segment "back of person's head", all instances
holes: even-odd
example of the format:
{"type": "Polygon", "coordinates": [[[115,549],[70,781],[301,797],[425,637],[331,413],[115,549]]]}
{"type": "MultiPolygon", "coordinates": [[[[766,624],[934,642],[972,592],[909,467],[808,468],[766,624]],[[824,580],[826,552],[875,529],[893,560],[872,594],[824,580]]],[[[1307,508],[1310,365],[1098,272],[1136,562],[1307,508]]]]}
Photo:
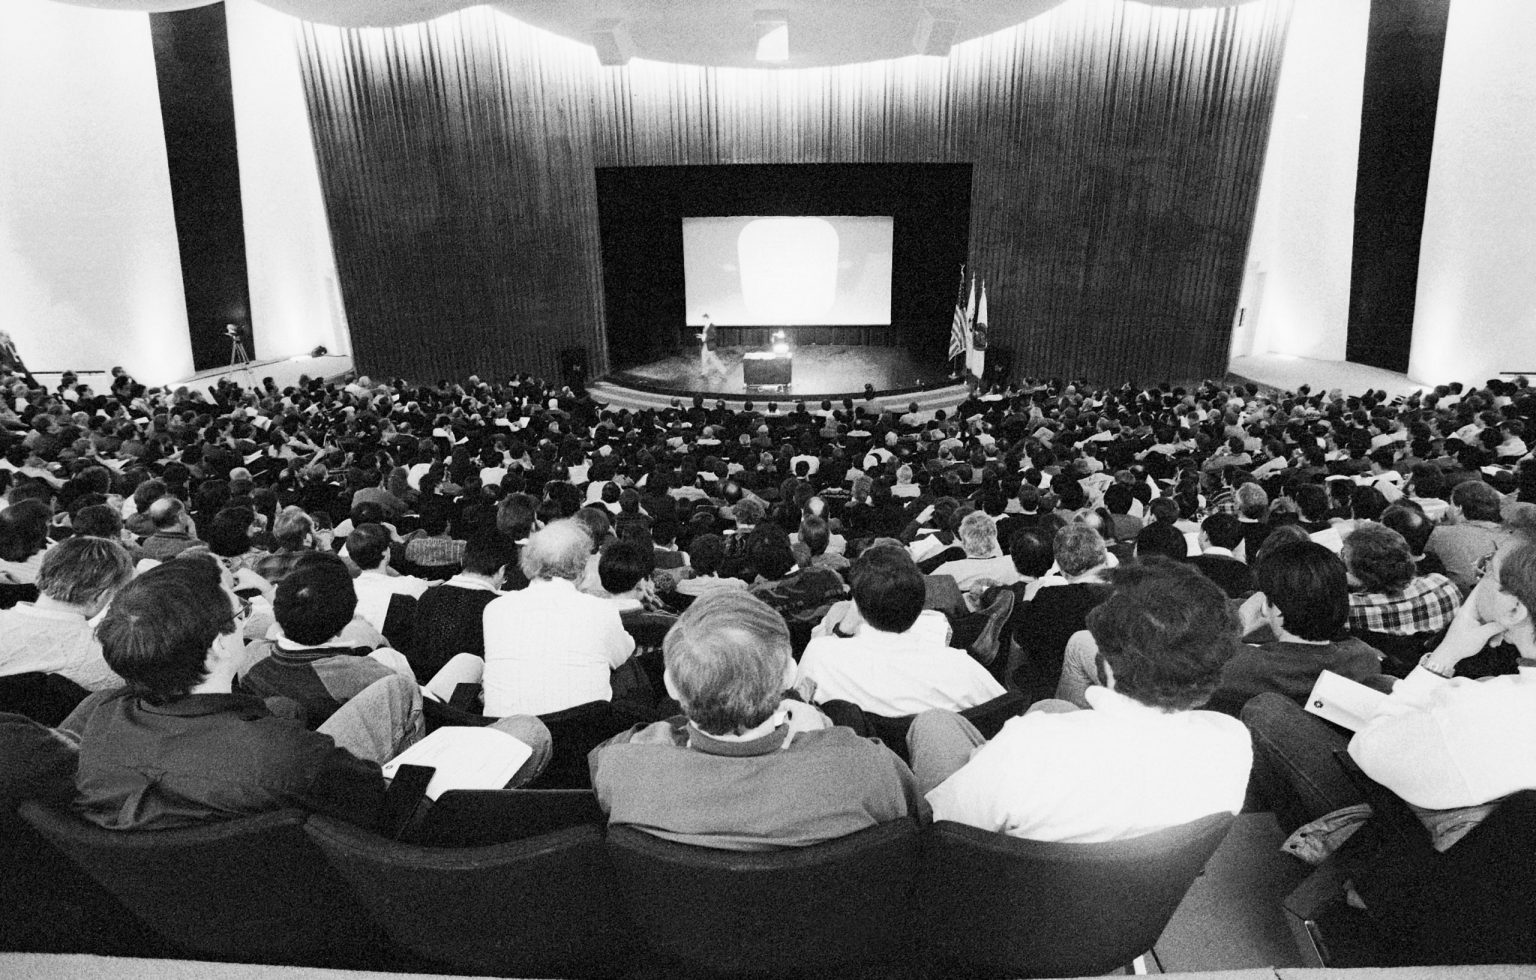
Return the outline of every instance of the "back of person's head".
{"type": "Polygon", "coordinates": [[[1146,559],[1156,555],[1176,560],[1182,560],[1188,556],[1188,543],[1185,535],[1172,524],[1159,521],[1145,526],[1137,536],[1135,542],[1135,551],[1138,558],[1146,559]]]}
{"type": "Polygon", "coordinates": [[[180,698],[206,678],[208,654],[217,636],[236,632],[236,618],[231,597],[224,591],[217,568],[199,561],[172,561],[150,569],[124,584],[115,594],[95,633],[107,665],[127,683],[130,691],[155,703],[180,698]]]}
{"type": "Polygon", "coordinates": [[[149,508],[148,515],[154,527],[158,530],[167,530],[176,528],[181,522],[182,518],[186,511],[185,505],[177,498],[168,495],[160,498],[153,502],[149,508]]]}
{"type": "Polygon", "coordinates": [[[1304,640],[1328,641],[1340,638],[1348,618],[1349,606],[1349,589],[1344,562],[1327,547],[1311,541],[1284,544],[1265,554],[1254,570],[1255,586],[1282,615],[1284,630],[1304,640]]]}
{"type": "Polygon", "coordinates": [[[520,564],[523,574],[531,581],[541,579],[564,579],[574,582],[579,580],[585,570],[588,557],[592,549],[592,538],[585,524],[572,517],[554,521],[530,535],[520,554],[520,564]]]}
{"type": "Polygon", "coordinates": [[[1122,483],[1114,483],[1104,491],[1104,504],[1111,514],[1120,515],[1127,515],[1135,498],[1129,485],[1122,483]]]}
{"type": "Polygon", "coordinates": [[[1161,496],[1151,500],[1147,506],[1147,510],[1155,521],[1159,523],[1173,524],[1180,518],[1180,510],[1178,502],[1173,497],[1161,496]]]}
{"type": "Polygon", "coordinates": [[[1166,710],[1188,710],[1203,705],[1216,689],[1222,668],[1236,651],[1240,630],[1237,618],[1219,587],[1188,565],[1154,557],[1144,562],[1124,565],[1106,573],[1112,588],[1111,595],[1087,614],[1086,625],[1097,644],[1100,655],[1113,673],[1114,690],[1144,704],[1166,710]]]}
{"type": "Polygon", "coordinates": [[[585,526],[594,549],[606,541],[611,530],[612,524],[609,513],[601,507],[589,506],[584,506],[575,511],[572,518],[585,526]]]}
{"type": "Polygon", "coordinates": [[[924,606],[926,591],[923,575],[906,549],[885,546],[867,548],[854,564],[851,573],[853,598],[862,618],[877,630],[895,633],[905,632],[915,623],[924,606]]]}
{"type": "Polygon", "coordinates": [[[277,586],[273,603],[275,617],[286,638],[298,644],[312,646],[325,644],[342,632],[352,619],[356,609],[357,598],[350,574],[342,561],[334,555],[317,554],[303,558],[277,586]]]}
{"type": "Polygon", "coordinates": [[[1222,512],[1218,512],[1208,516],[1202,523],[1201,529],[1213,546],[1230,550],[1236,548],[1243,539],[1243,532],[1241,524],[1235,516],[1222,512]]]}
{"type": "Polygon", "coordinates": [[[1318,523],[1326,520],[1328,515],[1328,499],[1326,491],[1322,486],[1312,483],[1303,483],[1291,489],[1290,495],[1297,505],[1302,521],[1310,523],[1318,523]]]}
{"type": "Polygon", "coordinates": [[[500,535],[485,530],[470,537],[465,544],[463,560],[463,570],[467,573],[488,577],[492,576],[516,559],[516,549],[512,543],[500,535]]]}
{"type": "Polygon", "coordinates": [[[1355,486],[1350,493],[1351,516],[1358,521],[1377,521],[1387,506],[1386,498],[1379,489],[1369,486],[1355,486]]]}
{"type": "Polygon", "coordinates": [[[757,500],[749,498],[740,501],[733,506],[731,512],[738,525],[745,527],[754,527],[762,521],[765,515],[765,511],[763,507],[757,500]]]}
{"type": "Polygon", "coordinates": [[[1107,557],[1107,550],[1102,536],[1094,529],[1085,525],[1076,523],[1066,525],[1056,532],[1053,544],[1053,550],[1056,562],[1063,574],[1069,577],[1081,575],[1103,564],[1107,557]]]}
{"type": "Polygon", "coordinates": [[[147,513],[151,504],[167,492],[167,484],[161,479],[148,479],[138,485],[133,494],[132,498],[139,513],[147,513]]]}
{"type": "Polygon", "coordinates": [[[611,594],[618,595],[630,591],[652,572],[654,565],[654,554],[652,550],[643,548],[632,542],[621,540],[603,547],[597,567],[602,588],[611,594]]]}
{"type": "Polygon", "coordinates": [[[1009,543],[1009,553],[1016,569],[1021,575],[1031,578],[1037,578],[1046,574],[1055,561],[1053,542],[1053,533],[1043,528],[1032,527],[1022,529],[1015,533],[1009,543]]]}
{"type": "Polygon", "coordinates": [[[48,505],[37,500],[25,499],[14,503],[4,510],[0,510],[0,558],[9,561],[25,561],[44,549],[47,545],[51,511],[48,505]]]}
{"type": "Polygon", "coordinates": [[[95,504],[81,508],[72,519],[74,535],[78,537],[108,538],[115,541],[119,539],[124,526],[120,513],[113,507],[107,504],[95,504]]]}
{"type": "Polygon", "coordinates": [[[1462,515],[1466,520],[1498,522],[1502,518],[1500,513],[1502,501],[1499,494],[1489,484],[1476,480],[1469,480],[1456,485],[1451,494],[1451,503],[1461,509],[1462,515]]]}
{"type": "Polygon", "coordinates": [[[706,576],[718,573],[725,557],[724,542],[720,535],[705,532],[695,537],[689,542],[688,549],[689,564],[697,575],[706,576]]]}
{"type": "Polygon", "coordinates": [[[826,520],[820,517],[812,515],[808,515],[802,518],[799,529],[799,539],[813,557],[825,553],[830,541],[830,529],[826,520]]]}
{"type": "Polygon", "coordinates": [[[1248,482],[1237,487],[1235,493],[1235,502],[1240,516],[1252,520],[1262,520],[1265,515],[1268,505],[1268,495],[1261,485],[1256,483],[1248,482]]]}
{"type": "Polygon", "coordinates": [[[796,563],[787,534],[782,528],[774,524],[764,523],[755,528],[747,537],[744,547],[745,555],[753,570],[765,579],[774,580],[784,578],[793,571],[796,563]]]}
{"type": "Polygon", "coordinates": [[[1403,537],[1414,556],[1423,555],[1429,538],[1434,528],[1433,524],[1418,506],[1406,503],[1399,503],[1389,507],[1381,514],[1382,525],[1395,531],[1403,537]]]}
{"type": "Polygon", "coordinates": [[[391,537],[389,532],[383,525],[376,523],[367,523],[356,526],[347,539],[346,548],[348,556],[363,570],[377,569],[384,561],[390,550],[391,537]]]}
{"type": "Polygon", "coordinates": [[[790,634],[781,615],[757,597],[741,590],[714,590],[696,599],[667,634],[663,644],[667,687],[692,723],[706,733],[721,735],[745,732],[765,722],[778,707],[792,667],[790,634]]]}
{"type": "Polygon", "coordinates": [[[378,502],[365,500],[355,503],[349,512],[349,516],[354,526],[370,523],[383,523],[389,515],[385,507],[378,502]]]}
{"type": "Polygon", "coordinates": [[[1412,552],[1407,542],[1398,532],[1383,525],[1368,522],[1360,524],[1344,539],[1341,555],[1349,574],[1366,592],[1392,594],[1400,591],[1415,577],[1416,569],[1412,552]]]}
{"type": "Polygon", "coordinates": [[[254,512],[248,507],[226,507],[218,512],[200,532],[213,554],[224,557],[238,557],[250,550],[250,528],[254,521],[254,512]]]}
{"type": "Polygon", "coordinates": [[[41,593],[56,601],[77,606],[90,606],[109,596],[133,576],[133,563],[126,549],[118,542],[101,537],[75,536],[57,544],[44,555],[37,578],[37,585],[41,593]]]}
{"type": "Polygon", "coordinates": [[[307,546],[315,526],[312,518],[300,507],[291,505],[283,508],[278,514],[273,525],[272,536],[279,546],[291,550],[298,550],[307,546]]]}
{"type": "Polygon", "coordinates": [[[973,511],[965,516],[961,522],[958,531],[960,540],[967,556],[973,558],[983,558],[992,556],[997,550],[997,526],[990,516],[981,511],[973,511]]]}

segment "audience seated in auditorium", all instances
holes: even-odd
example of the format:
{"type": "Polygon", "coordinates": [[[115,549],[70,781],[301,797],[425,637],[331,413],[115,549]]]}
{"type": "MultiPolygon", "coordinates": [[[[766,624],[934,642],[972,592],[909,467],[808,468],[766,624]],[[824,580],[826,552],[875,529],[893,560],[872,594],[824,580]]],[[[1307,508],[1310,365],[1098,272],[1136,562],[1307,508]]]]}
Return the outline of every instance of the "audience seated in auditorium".
{"type": "Polygon", "coordinates": [[[1002,551],[997,538],[997,525],[993,518],[981,511],[972,511],[960,521],[958,535],[965,557],[945,562],[933,569],[933,575],[952,575],[961,591],[970,591],[974,586],[1009,585],[1018,580],[1018,571],[1010,557],[1002,551]]]}
{"type": "Polygon", "coordinates": [[[1039,840],[1090,842],[1132,837],[1222,811],[1236,813],[1242,806],[1253,755],[1247,730],[1233,718],[1203,710],[1238,642],[1238,623],[1220,589],[1193,569],[1160,558],[1109,572],[1109,595],[1088,614],[1088,628],[1098,646],[1104,684],[1088,691],[1088,711],[1057,700],[1036,704],[1024,716],[1010,720],[989,743],[966,720],[951,712],[933,711],[917,716],[907,737],[914,769],[937,820],[952,820],[1015,836],[1039,840]]]}
{"type": "Polygon", "coordinates": [[[1462,602],[1462,593],[1445,575],[1433,573],[1419,574],[1409,544],[1397,531],[1381,524],[1366,523],[1359,526],[1345,538],[1342,556],[1347,567],[1351,586],[1349,620],[1350,632],[1360,635],[1375,633],[1400,636],[1436,634],[1448,627],[1462,602]]]}
{"type": "Polygon", "coordinates": [[[1199,539],[1201,552],[1187,557],[1190,563],[1222,588],[1230,598],[1244,599],[1253,589],[1252,573],[1248,565],[1235,557],[1234,551],[1244,540],[1243,528],[1238,518],[1231,514],[1218,512],[1210,515],[1202,521],[1199,539]]]}
{"type": "Polygon", "coordinates": [[[927,813],[909,768],[884,745],[834,725],[814,707],[783,697],[795,676],[788,632],[782,617],[756,597],[738,591],[718,589],[695,600],[665,640],[666,689],[682,706],[683,716],[630,729],[592,751],[590,761],[593,787],[611,823],[627,825],[679,842],[726,849],[755,850],[809,845],[841,837],[883,822],[927,813]]]}
{"type": "Polygon", "coordinates": [[[390,640],[409,635],[409,621],[414,612],[414,601],[432,584],[426,580],[408,575],[394,574],[391,565],[391,534],[382,524],[366,523],[355,526],[347,539],[346,554],[359,570],[352,583],[357,597],[356,614],[390,640]]]}

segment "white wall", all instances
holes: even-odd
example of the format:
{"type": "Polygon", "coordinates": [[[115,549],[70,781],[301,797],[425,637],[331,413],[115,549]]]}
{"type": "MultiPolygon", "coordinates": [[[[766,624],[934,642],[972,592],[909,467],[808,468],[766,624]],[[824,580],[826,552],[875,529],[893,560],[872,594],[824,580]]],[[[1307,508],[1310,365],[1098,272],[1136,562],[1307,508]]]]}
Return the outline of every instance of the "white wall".
{"type": "Polygon", "coordinates": [[[251,0],[226,0],[255,358],[262,359],[303,354],[322,344],[333,354],[351,353],[351,349],[303,93],[296,39],[299,20],[251,0]]]}
{"type": "Polygon", "coordinates": [[[192,364],[148,14],[80,8],[43,0],[5,0],[0,5],[0,330],[10,331],[28,365],[37,370],[104,369],[119,363],[146,383],[161,383],[188,376],[192,364]]]}
{"type": "Polygon", "coordinates": [[[1233,357],[1272,352],[1322,359],[1343,360],[1347,328],[1353,236],[1353,215],[1370,0],[1297,0],[1288,34],[1239,307],[1245,314],[1240,329],[1234,318],[1233,357]]]}
{"type": "Polygon", "coordinates": [[[1504,370],[1536,370],[1536,45],[1536,3],[1501,0],[1455,0],[1450,9],[1423,234],[1409,374],[1432,384],[1456,380],[1481,382],[1504,370]]]}

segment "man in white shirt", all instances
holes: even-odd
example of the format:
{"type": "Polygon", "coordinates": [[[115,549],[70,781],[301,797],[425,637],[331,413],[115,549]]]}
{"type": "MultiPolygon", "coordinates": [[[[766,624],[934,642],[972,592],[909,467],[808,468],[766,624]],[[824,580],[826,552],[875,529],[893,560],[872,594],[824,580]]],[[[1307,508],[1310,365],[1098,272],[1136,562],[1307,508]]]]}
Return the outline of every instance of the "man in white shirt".
{"type": "Polygon", "coordinates": [[[612,701],[611,672],[624,664],[634,651],[634,639],[624,630],[617,607],[609,601],[578,592],[576,584],[585,571],[592,540],[584,526],[571,518],[552,523],[530,536],[520,555],[520,566],[530,585],[492,601],[483,613],[486,659],[483,682],[485,714],[493,716],[516,714],[548,714],[593,701],[612,701]]]}
{"type": "Polygon", "coordinates": [[[1005,693],[994,677],[965,651],[951,648],[917,626],[926,594],[923,576],[904,548],[877,545],[862,553],[852,572],[853,600],[861,622],[852,636],[826,635],[813,638],[801,657],[795,685],[803,690],[811,687],[813,701],[846,700],[866,711],[885,716],[902,716],[936,708],[958,711],[984,703],[1005,693]]]}
{"type": "Polygon", "coordinates": [[[360,573],[353,583],[357,598],[356,614],[387,637],[400,634],[402,629],[409,626],[410,617],[401,617],[387,630],[391,605],[397,595],[415,600],[433,583],[411,576],[389,575],[391,534],[385,526],[373,522],[356,526],[347,539],[346,553],[359,568],[360,573]]]}
{"type": "Polygon", "coordinates": [[[993,831],[1035,840],[1094,842],[1135,837],[1221,811],[1236,813],[1242,807],[1253,756],[1248,731],[1232,717],[1196,709],[1208,699],[1239,640],[1238,624],[1219,588],[1192,569],[1161,558],[1113,571],[1114,593],[1089,614],[1088,626],[1098,644],[1107,686],[1089,691],[1090,711],[1053,701],[1039,702],[1023,717],[1013,719],[988,743],[962,717],[946,712],[926,712],[915,720],[907,738],[915,772],[938,820],[953,820],[993,831]]]}
{"type": "Polygon", "coordinates": [[[45,552],[38,577],[39,597],[35,603],[23,603],[0,613],[0,676],[34,672],[60,675],[88,690],[97,691],[120,686],[123,682],[107,665],[90,621],[105,609],[115,592],[133,577],[133,562],[125,549],[115,541],[91,537],[70,538],[45,552]]]}
{"type": "Polygon", "coordinates": [[[1019,580],[1020,576],[1010,557],[1003,552],[997,538],[997,524],[984,511],[973,511],[962,519],[957,535],[965,552],[965,558],[947,562],[937,567],[933,574],[952,576],[961,590],[966,591],[983,582],[995,585],[1011,585],[1019,580]]]}

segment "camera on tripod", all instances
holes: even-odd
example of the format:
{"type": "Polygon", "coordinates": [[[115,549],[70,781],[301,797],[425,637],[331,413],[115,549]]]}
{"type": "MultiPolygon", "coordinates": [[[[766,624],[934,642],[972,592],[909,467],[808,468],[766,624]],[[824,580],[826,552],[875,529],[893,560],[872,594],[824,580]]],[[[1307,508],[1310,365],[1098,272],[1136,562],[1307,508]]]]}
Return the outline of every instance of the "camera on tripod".
{"type": "Polygon", "coordinates": [[[245,330],[237,324],[231,323],[226,325],[225,330],[226,335],[233,340],[240,340],[245,330]]]}

